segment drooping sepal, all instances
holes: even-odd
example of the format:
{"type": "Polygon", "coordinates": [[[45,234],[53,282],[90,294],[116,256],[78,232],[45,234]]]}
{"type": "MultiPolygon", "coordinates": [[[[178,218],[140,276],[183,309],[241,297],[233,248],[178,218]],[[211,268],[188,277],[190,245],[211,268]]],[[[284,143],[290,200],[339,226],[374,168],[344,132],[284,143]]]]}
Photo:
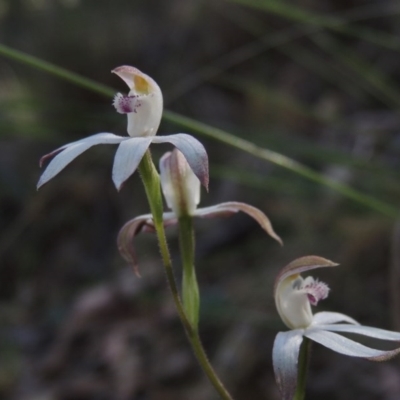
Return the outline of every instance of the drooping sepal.
{"type": "Polygon", "coordinates": [[[298,362],[300,347],[303,341],[303,330],[299,329],[278,333],[275,339],[273,347],[273,365],[275,377],[277,383],[282,396],[282,400],[293,400],[297,385],[298,375],[298,362]]]}
{"type": "Polygon", "coordinates": [[[341,332],[348,333],[357,334],[372,338],[391,341],[400,342],[400,332],[391,331],[373,327],[356,324],[327,324],[325,325],[321,324],[317,326],[319,330],[326,330],[332,332],[341,332]]]}
{"type": "MultiPolygon", "coordinates": [[[[332,324],[330,331],[326,330],[323,330],[319,327],[310,328],[305,331],[304,335],[310,339],[336,352],[349,356],[366,358],[372,361],[384,361],[394,357],[400,353],[400,348],[387,351],[374,349],[363,345],[343,336],[337,334],[331,331],[335,328],[332,324]]],[[[369,327],[349,325],[347,332],[358,333],[367,336],[378,337],[373,335],[378,335],[377,330],[368,332],[369,331],[364,329],[369,327]]],[[[385,340],[393,340],[386,337],[385,340]]],[[[396,340],[400,341],[398,337],[396,340]]],[[[394,335],[396,332],[392,332],[394,335]]]]}
{"type": "MultiPolygon", "coordinates": [[[[119,232],[117,239],[117,245],[121,255],[128,263],[132,265],[136,275],[140,276],[137,256],[134,239],[139,233],[146,232],[155,233],[155,228],[152,216],[151,214],[147,214],[132,219],[125,223],[119,232]]],[[[171,212],[163,214],[163,218],[164,226],[178,223],[177,222],[176,216],[171,212]]]]}
{"type": "Polygon", "coordinates": [[[206,217],[229,216],[240,211],[245,213],[254,219],[269,236],[276,240],[279,244],[283,245],[282,239],[275,232],[269,219],[262,211],[257,208],[245,203],[237,202],[225,202],[216,205],[196,210],[195,216],[207,218],[206,217]]]}
{"type": "Polygon", "coordinates": [[[117,243],[118,249],[121,255],[133,268],[136,275],[140,277],[139,269],[138,264],[136,252],[134,244],[134,237],[141,232],[146,231],[150,232],[154,232],[155,230],[151,214],[147,214],[135,218],[125,223],[119,232],[117,239],[117,243]]]}
{"type": "Polygon", "coordinates": [[[318,325],[335,324],[339,322],[345,322],[349,324],[360,325],[358,322],[349,316],[348,315],[336,312],[331,312],[323,311],[317,313],[313,315],[313,318],[312,325],[318,325]]]}

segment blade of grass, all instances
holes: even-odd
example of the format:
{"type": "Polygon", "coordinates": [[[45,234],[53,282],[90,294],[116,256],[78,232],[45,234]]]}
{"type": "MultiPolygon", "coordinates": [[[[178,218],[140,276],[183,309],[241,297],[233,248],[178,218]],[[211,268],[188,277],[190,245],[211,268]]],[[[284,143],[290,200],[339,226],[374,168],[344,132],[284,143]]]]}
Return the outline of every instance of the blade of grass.
{"type": "Polygon", "coordinates": [[[293,139],[289,142],[289,137],[275,134],[272,131],[263,142],[263,146],[272,146],[279,151],[284,149],[293,156],[304,158],[319,162],[324,162],[330,164],[335,164],[355,168],[376,177],[378,179],[389,176],[392,179],[396,181],[400,178],[400,173],[395,170],[391,170],[380,163],[376,162],[372,162],[363,158],[358,157],[343,151],[326,147],[301,140],[299,138],[293,139]]]}
{"type": "Polygon", "coordinates": [[[257,98],[258,104],[264,104],[269,108],[279,109],[280,111],[294,113],[304,118],[311,119],[326,124],[334,125],[342,127],[346,127],[346,122],[338,117],[326,116],[317,111],[315,111],[312,105],[302,103],[293,96],[282,92],[281,90],[272,88],[260,82],[235,76],[227,76],[224,78],[218,79],[218,83],[222,86],[238,92],[243,95],[257,98]]]}
{"type": "Polygon", "coordinates": [[[238,149],[246,152],[256,157],[270,162],[295,173],[314,182],[324,185],[357,202],[378,211],[387,216],[395,218],[399,217],[399,210],[395,207],[385,203],[371,196],[366,195],[344,184],[338,182],[314,171],[310,168],[286,156],[267,149],[261,148],[255,144],[244,139],[240,138],[221,129],[216,128],[170,111],[164,113],[166,119],[180,126],[184,126],[194,132],[207,136],[238,149]]]}
{"type": "Polygon", "coordinates": [[[174,88],[166,93],[166,103],[169,104],[190,91],[201,85],[203,82],[208,81],[219,75],[224,71],[230,68],[262,54],[267,50],[275,48],[304,36],[308,34],[317,31],[315,27],[294,26],[288,29],[284,29],[277,32],[264,34],[256,40],[239,47],[223,55],[212,62],[198,69],[174,84],[174,88]]]}
{"type": "MultiPolygon", "coordinates": [[[[312,41],[314,36],[319,34],[320,29],[316,27],[312,30],[304,31],[304,25],[298,26],[296,28],[299,34],[297,38],[293,34],[291,41],[289,35],[286,40],[273,46],[271,41],[276,36],[276,32],[265,34],[266,28],[264,23],[254,17],[250,20],[241,18],[231,11],[223,13],[223,16],[228,19],[241,29],[252,34],[256,37],[262,37],[262,44],[265,44],[264,51],[268,50],[272,48],[290,58],[330,83],[338,86],[345,92],[360,101],[365,101],[366,97],[362,90],[350,79],[339,74],[335,67],[325,59],[311,51],[299,43],[291,43],[296,39],[307,35],[312,41]]],[[[369,7],[358,7],[346,13],[344,17],[348,21],[350,18],[355,19],[365,18],[382,15],[382,11],[388,11],[369,7]]],[[[199,75],[194,74],[191,81],[200,83],[200,77],[207,78],[206,74],[202,75],[202,71],[207,72],[207,66],[201,71],[199,75]]],[[[216,67],[219,59],[212,64],[216,67]]],[[[259,50],[262,51],[260,42],[256,41],[260,46],[259,50]]],[[[187,83],[190,88],[190,79],[188,79],[187,83]]],[[[211,73],[212,69],[209,64],[208,67],[211,73]]],[[[259,55],[254,52],[253,56],[259,55]]],[[[224,67],[222,62],[219,66],[224,67]]],[[[251,42],[248,47],[255,42],[251,42]]],[[[223,67],[219,72],[223,72],[223,67]]],[[[228,67],[228,61],[225,66],[228,67]]],[[[214,76],[218,75],[214,72],[214,76]]]]}
{"type": "MultiPolygon", "coordinates": [[[[348,198],[392,218],[397,218],[399,214],[399,210],[395,207],[379,200],[371,196],[366,195],[348,186],[326,177],[306,166],[284,155],[265,149],[259,147],[253,143],[217,128],[208,125],[170,111],[165,110],[163,116],[164,119],[177,125],[211,138],[250,154],[256,157],[270,162],[295,173],[314,182],[328,187],[338,192],[348,198]]],[[[106,96],[110,97],[114,95],[115,91],[111,88],[47,62],[0,44],[0,54],[6,57],[54,75],[81,87],[106,96]]]]}
{"type": "MultiPolygon", "coordinates": [[[[396,171],[387,167],[382,163],[373,162],[370,160],[347,153],[336,148],[327,148],[323,146],[303,140],[270,130],[267,136],[263,131],[252,134],[252,138],[258,141],[262,147],[274,148],[274,151],[289,153],[291,158],[298,157],[305,158],[315,161],[329,163],[356,168],[380,179],[388,177],[396,181],[400,178],[400,174],[396,171]]],[[[295,97],[285,94],[278,90],[274,90],[256,81],[239,78],[235,76],[219,80],[217,81],[231,90],[236,90],[241,94],[247,96],[256,97],[258,106],[267,109],[276,109],[281,113],[295,113],[303,118],[310,119],[336,129],[345,129],[354,131],[355,127],[354,121],[335,116],[326,116],[313,108],[298,101],[295,97]]]]}
{"type": "Polygon", "coordinates": [[[299,44],[287,44],[276,49],[296,63],[302,66],[332,85],[339,87],[343,91],[360,102],[365,103],[366,101],[365,91],[360,88],[354,82],[339,74],[337,70],[325,59],[314,52],[299,44]]]}
{"type": "MultiPolygon", "coordinates": [[[[203,82],[208,81],[219,75],[224,71],[234,66],[260,55],[266,51],[272,49],[279,49],[282,45],[287,44],[305,36],[311,36],[324,28],[323,26],[299,24],[274,32],[265,33],[265,28],[262,28],[263,24],[254,17],[243,15],[239,16],[231,10],[225,8],[221,10],[217,3],[209,3],[226,18],[230,19],[238,26],[258,37],[256,40],[239,47],[227,53],[194,71],[179,81],[174,83],[174,88],[166,93],[166,104],[169,104],[186,93],[201,85],[203,82]]],[[[376,18],[380,16],[393,15],[400,13],[400,7],[396,5],[391,7],[382,8],[375,5],[369,5],[352,9],[336,17],[343,24],[367,19],[376,18]]]]}
{"type": "MultiPolygon", "coordinates": [[[[343,77],[334,66],[325,59],[306,48],[299,43],[292,44],[288,39],[286,42],[277,43],[274,50],[283,54],[333,85],[340,87],[342,91],[347,93],[359,101],[366,102],[366,97],[364,91],[355,84],[352,79],[348,79],[348,76],[343,77]]],[[[239,17],[231,13],[223,13],[224,17],[226,17],[242,29],[258,37],[262,36],[266,29],[261,21],[254,18],[250,21],[244,20],[239,20],[239,17]]],[[[355,18],[376,16],[378,11],[374,8],[369,7],[366,9],[357,8],[350,14],[355,18]],[[375,13],[371,14],[372,10],[375,13]]],[[[307,34],[312,40],[316,32],[318,36],[318,31],[313,29],[312,34],[307,34]]],[[[194,82],[197,78],[199,84],[200,82],[201,73],[191,80],[194,82]]],[[[270,39],[275,36],[275,33],[271,33],[270,39]]],[[[316,117],[320,120],[320,115],[317,113],[316,117]]],[[[264,50],[271,49],[267,45],[264,50]]],[[[303,31],[304,36],[309,32],[303,31]]],[[[202,77],[206,78],[206,74],[202,77]]],[[[221,63],[220,67],[224,66],[221,63]]],[[[220,83],[221,79],[217,81],[220,83]]],[[[382,13],[378,13],[380,16],[382,13]]],[[[186,82],[190,84],[190,81],[186,82]]]]}
{"type": "Polygon", "coordinates": [[[236,168],[231,165],[227,166],[219,164],[214,164],[210,166],[210,174],[212,178],[231,181],[244,187],[262,192],[266,192],[270,195],[274,193],[278,195],[284,193],[287,195],[293,196],[300,200],[300,197],[303,197],[311,192],[315,192],[315,186],[310,182],[299,181],[295,182],[289,181],[283,177],[270,174],[267,176],[252,170],[248,170],[238,167],[236,168]]]}
{"type": "Polygon", "coordinates": [[[371,95],[377,100],[391,109],[398,110],[400,106],[400,92],[397,88],[397,84],[393,81],[381,71],[357,55],[350,49],[341,45],[330,36],[323,34],[319,34],[309,38],[315,43],[324,51],[330,54],[340,65],[329,63],[307,50],[299,48],[300,46],[286,45],[278,49],[278,50],[297,62],[307,67],[326,79],[333,83],[338,82],[341,88],[361,100],[366,100],[365,94],[371,95]]]}
{"type": "Polygon", "coordinates": [[[34,56],[29,55],[23,52],[19,51],[0,43],[0,54],[8,58],[48,73],[81,87],[105,96],[114,96],[115,92],[112,88],[80,75],[34,56]]]}
{"type": "Polygon", "coordinates": [[[381,31],[360,26],[348,25],[347,21],[338,17],[327,16],[311,12],[281,1],[271,0],[227,0],[229,1],[241,4],[245,6],[254,8],[278,15],[289,20],[295,21],[332,30],[349,36],[358,38],[384,48],[396,51],[400,51],[400,39],[392,35],[381,31]]]}
{"type": "MultiPolygon", "coordinates": [[[[363,92],[373,96],[378,100],[387,106],[396,110],[400,107],[400,93],[396,88],[396,84],[389,79],[384,73],[372,66],[348,48],[340,44],[330,35],[320,32],[316,34],[309,35],[310,39],[326,52],[329,52],[340,64],[329,62],[304,48],[298,44],[285,43],[281,46],[277,46],[276,50],[286,55],[312,70],[330,82],[335,84],[339,84],[342,89],[354,96],[359,100],[365,100],[366,98],[363,92]]],[[[265,30],[260,21],[253,19],[250,24],[241,20],[240,27],[254,35],[258,35],[265,30]]],[[[292,101],[296,99],[282,99],[281,93],[273,93],[274,103],[285,103],[300,113],[306,114],[308,112],[298,103],[292,101]]],[[[239,84],[237,76],[229,85],[235,85],[239,84]]],[[[371,13],[360,13],[365,17],[371,15],[371,13]]],[[[237,18],[235,15],[233,22],[237,24],[237,18]]],[[[320,119],[318,113],[315,119],[320,119]]],[[[359,15],[354,11],[354,16],[359,15]]],[[[313,117],[310,112],[309,117],[313,117]]],[[[331,123],[336,121],[326,121],[331,123]]],[[[369,11],[378,11],[374,9],[369,11]]],[[[266,92],[266,88],[262,89],[266,92]]]]}
{"type": "Polygon", "coordinates": [[[400,93],[397,88],[397,84],[389,79],[386,75],[375,67],[370,63],[364,60],[348,47],[341,44],[330,35],[321,33],[311,38],[320,48],[332,55],[334,59],[339,61],[345,67],[354,73],[352,79],[356,78],[360,81],[363,88],[383,103],[392,108],[397,110],[400,106],[400,93]]]}
{"type": "MultiPolygon", "coordinates": [[[[361,81],[355,84],[353,75],[349,76],[348,72],[307,50],[303,47],[299,50],[300,44],[292,44],[288,41],[280,46],[276,46],[276,51],[280,51],[313,71],[331,83],[338,83],[343,90],[358,98],[365,99],[356,84],[362,89],[392,108],[398,109],[400,94],[394,82],[390,82],[389,78],[383,73],[368,63],[349,49],[335,41],[333,37],[318,30],[318,31],[308,35],[309,39],[321,47],[324,51],[328,51],[344,65],[348,68],[357,73],[356,77],[362,77],[361,81]]],[[[394,15],[400,11],[400,6],[374,4],[350,9],[336,17],[348,22],[376,18],[380,16],[394,15]]],[[[264,34],[266,29],[261,21],[254,17],[250,20],[246,19],[241,20],[237,14],[230,12],[222,14],[240,28],[251,33],[257,37],[264,34]]]]}

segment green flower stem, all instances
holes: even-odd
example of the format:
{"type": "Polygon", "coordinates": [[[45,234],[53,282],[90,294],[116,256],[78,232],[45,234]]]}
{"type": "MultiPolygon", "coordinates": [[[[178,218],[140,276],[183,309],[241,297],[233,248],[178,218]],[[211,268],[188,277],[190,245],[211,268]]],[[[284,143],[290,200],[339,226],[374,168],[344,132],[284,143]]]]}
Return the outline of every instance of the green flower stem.
{"type": "Polygon", "coordinates": [[[214,387],[219,394],[221,399],[228,400],[232,400],[231,396],[222,383],[215,372],[205,352],[203,347],[199,336],[197,330],[193,330],[189,335],[188,331],[189,342],[190,341],[198,361],[214,387]]]}
{"type": "Polygon", "coordinates": [[[180,318],[184,327],[190,343],[199,363],[208,377],[210,381],[223,400],[232,400],[232,398],[216,374],[208,359],[200,340],[197,329],[194,329],[187,317],[182,303],[179,294],[172,268],[172,264],[165,233],[163,222],[163,207],[160,186],[160,179],[157,171],[152,161],[150,152],[147,151],[139,166],[139,171],[142,178],[152,214],[160,249],[161,254],[169,286],[180,318]]]}
{"type": "Polygon", "coordinates": [[[191,216],[183,216],[179,218],[179,230],[180,250],[183,268],[182,289],[182,293],[183,305],[193,329],[197,330],[198,328],[200,302],[200,298],[194,263],[194,258],[195,240],[193,226],[193,220],[191,216]]]}
{"type": "Polygon", "coordinates": [[[304,337],[304,339],[301,345],[298,363],[298,378],[296,391],[294,396],[294,400],[304,400],[305,396],[306,383],[306,379],[308,367],[309,357],[311,342],[308,338],[304,337]]]}

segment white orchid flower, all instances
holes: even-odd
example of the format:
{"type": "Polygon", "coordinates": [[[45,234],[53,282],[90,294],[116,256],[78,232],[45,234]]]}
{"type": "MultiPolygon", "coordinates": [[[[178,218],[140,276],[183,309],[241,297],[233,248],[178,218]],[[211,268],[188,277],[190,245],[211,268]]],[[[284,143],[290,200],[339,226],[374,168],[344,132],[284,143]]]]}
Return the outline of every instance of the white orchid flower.
{"type": "Polygon", "coordinates": [[[204,186],[208,187],[208,158],[205,148],[198,140],[187,134],[181,133],[157,137],[156,134],[161,120],[163,108],[163,99],[161,90],[157,84],[152,78],[133,67],[127,66],[122,66],[111,71],[123,79],[131,91],[126,96],[119,93],[115,96],[113,103],[118,113],[127,114],[128,122],[128,137],[123,137],[107,132],[96,134],[72,143],[67,144],[42,157],[40,161],[40,166],[49,158],[53,158],[40,178],[37,188],[41,187],[56,175],[78,156],[93,146],[100,144],[119,144],[114,161],[112,176],[115,185],[119,191],[124,182],[134,173],[151,143],[170,143],[179,149],[184,155],[195,174],[204,186]]]}
{"type": "MultiPolygon", "coordinates": [[[[200,181],[193,172],[191,166],[180,151],[176,149],[174,151],[166,153],[160,160],[160,170],[162,190],[168,206],[172,211],[163,213],[164,226],[169,226],[177,223],[180,217],[188,216],[205,218],[206,217],[229,216],[240,211],[246,213],[259,223],[262,228],[273,238],[282,244],[282,240],[274,231],[270,221],[266,215],[260,210],[248,204],[239,202],[227,202],[204,208],[196,208],[200,201],[200,181]]],[[[138,273],[136,255],[133,240],[135,236],[141,232],[146,231],[154,232],[154,226],[151,214],[147,214],[135,218],[127,222],[120,231],[117,239],[118,247],[122,256],[130,263],[134,266],[136,273],[138,273]]]]}
{"type": "Polygon", "coordinates": [[[400,341],[400,333],[361,325],[349,316],[334,312],[320,312],[313,315],[310,305],[317,305],[318,301],[327,297],[329,290],[326,284],[310,277],[303,279],[300,274],[309,270],[324,267],[333,267],[339,265],[320,257],[314,256],[308,256],[297,259],[281,270],[275,282],[274,294],[277,310],[283,321],[291,330],[287,332],[280,332],[276,337],[273,348],[273,363],[276,380],[282,395],[282,400],[292,400],[296,390],[298,373],[297,367],[300,347],[304,337],[312,340],[339,353],[350,356],[364,358],[375,361],[381,361],[386,360],[400,353],[400,347],[394,350],[386,351],[370,348],[338,334],[333,332],[357,334],[377,339],[392,341],[400,341]]]}

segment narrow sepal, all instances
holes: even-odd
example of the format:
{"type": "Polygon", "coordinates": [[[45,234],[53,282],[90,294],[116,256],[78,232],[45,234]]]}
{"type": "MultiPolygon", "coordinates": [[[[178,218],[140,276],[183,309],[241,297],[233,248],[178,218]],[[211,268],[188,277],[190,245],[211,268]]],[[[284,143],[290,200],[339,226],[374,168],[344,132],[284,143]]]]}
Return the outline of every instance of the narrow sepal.
{"type": "Polygon", "coordinates": [[[209,178],[209,172],[208,155],[203,145],[196,139],[193,136],[183,133],[163,136],[155,136],[153,139],[153,143],[170,143],[176,147],[183,154],[194,173],[198,178],[204,187],[208,190],[209,178]]]}
{"type": "Polygon", "coordinates": [[[245,213],[254,219],[268,234],[282,245],[284,245],[280,237],[276,234],[268,217],[259,209],[245,203],[237,202],[225,202],[210,207],[197,209],[194,216],[205,217],[224,216],[228,216],[234,213],[241,211],[245,213]]]}
{"type": "Polygon", "coordinates": [[[277,383],[282,396],[282,400],[293,400],[297,384],[298,372],[298,362],[300,346],[303,340],[303,330],[299,329],[278,333],[275,339],[273,347],[273,365],[275,377],[277,383]]]}
{"type": "Polygon", "coordinates": [[[112,176],[113,181],[117,189],[119,190],[124,182],[134,173],[153,139],[150,137],[133,137],[135,138],[130,138],[122,142],[119,146],[115,155],[112,176]]]}
{"type": "Polygon", "coordinates": [[[375,361],[385,361],[395,356],[400,353],[400,348],[394,350],[388,351],[379,350],[370,348],[338,334],[317,328],[317,327],[305,329],[304,335],[310,339],[332,350],[345,355],[356,357],[366,358],[375,361]]]}
{"type": "Polygon", "coordinates": [[[350,324],[359,325],[359,323],[351,317],[341,313],[333,312],[319,312],[315,314],[314,313],[312,324],[312,326],[320,325],[333,324],[340,322],[346,322],[350,324]]]}
{"type": "Polygon", "coordinates": [[[217,205],[196,209],[194,216],[197,217],[204,218],[225,217],[229,217],[238,212],[235,210],[230,208],[226,208],[220,209],[218,204],[217,205]]]}
{"type": "Polygon", "coordinates": [[[324,267],[333,267],[338,266],[338,264],[324,258],[317,256],[307,256],[296,259],[282,269],[279,273],[275,281],[274,290],[274,297],[276,294],[276,290],[280,282],[281,282],[291,275],[295,275],[311,270],[324,267]]]}
{"type": "Polygon", "coordinates": [[[37,190],[55,176],[77,157],[90,148],[95,145],[102,144],[117,144],[126,139],[125,138],[111,133],[99,133],[94,135],[93,135],[75,142],[70,143],[65,145],[42,157],[40,161],[40,167],[48,159],[55,156],[53,160],[49,164],[41,176],[37,185],[37,190]]]}
{"type": "Polygon", "coordinates": [[[320,324],[322,325],[318,325],[318,329],[323,330],[338,332],[352,333],[361,335],[373,338],[382,340],[395,341],[400,342],[400,332],[391,331],[378,328],[361,325],[339,324],[328,324],[324,325],[320,324]]]}

